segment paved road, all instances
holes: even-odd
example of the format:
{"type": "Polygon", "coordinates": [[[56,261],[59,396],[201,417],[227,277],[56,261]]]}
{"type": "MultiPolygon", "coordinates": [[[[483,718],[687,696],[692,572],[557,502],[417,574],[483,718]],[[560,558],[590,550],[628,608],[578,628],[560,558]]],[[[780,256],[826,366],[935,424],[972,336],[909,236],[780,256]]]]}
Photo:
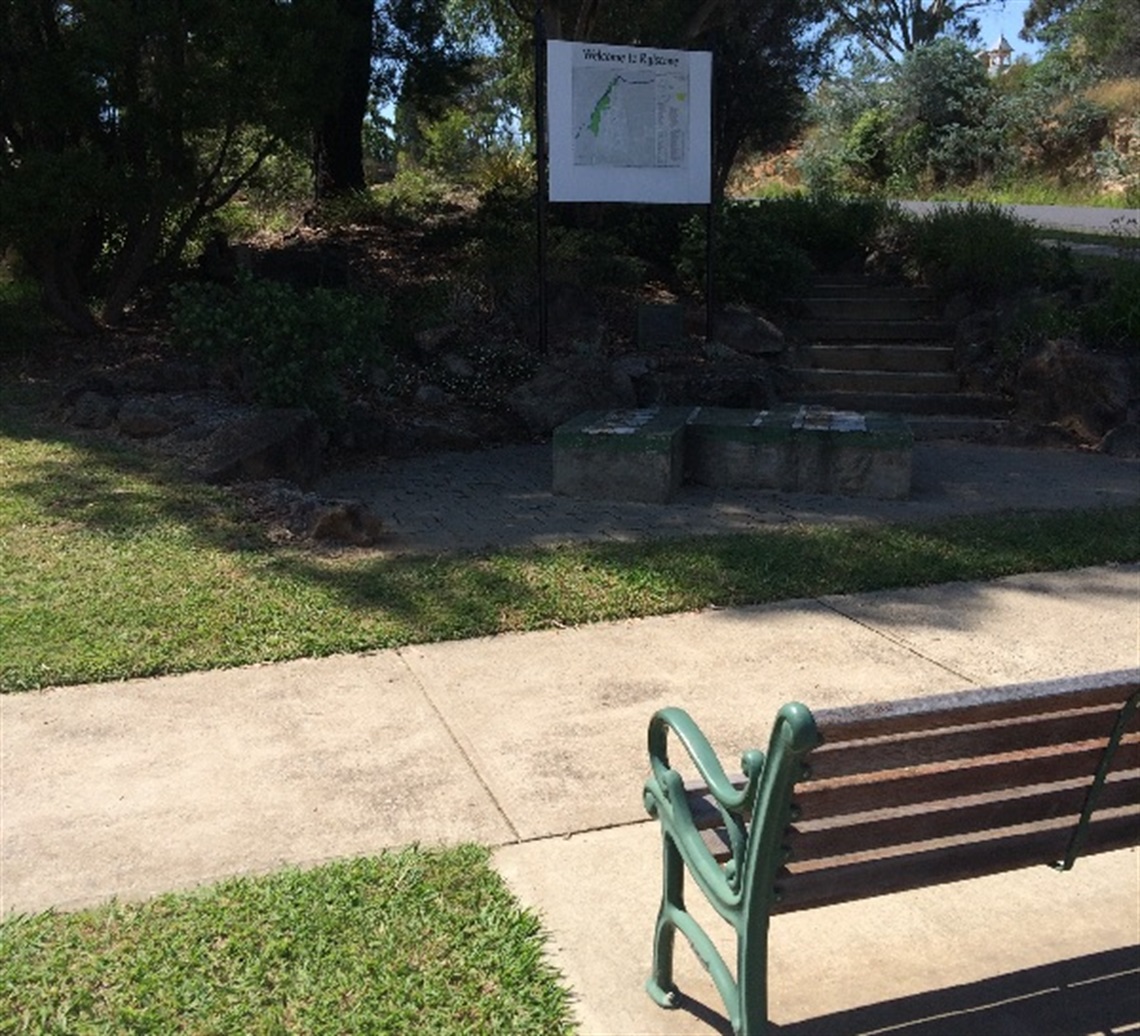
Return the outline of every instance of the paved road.
{"type": "MultiPolygon", "coordinates": [[[[1051,205],[1011,205],[1005,207],[1015,215],[1045,228],[1081,232],[1115,234],[1140,238],[1140,209],[1123,209],[1051,205]]],[[[941,207],[958,205],[963,203],[943,202],[904,201],[900,203],[904,208],[923,216],[941,207]]]]}

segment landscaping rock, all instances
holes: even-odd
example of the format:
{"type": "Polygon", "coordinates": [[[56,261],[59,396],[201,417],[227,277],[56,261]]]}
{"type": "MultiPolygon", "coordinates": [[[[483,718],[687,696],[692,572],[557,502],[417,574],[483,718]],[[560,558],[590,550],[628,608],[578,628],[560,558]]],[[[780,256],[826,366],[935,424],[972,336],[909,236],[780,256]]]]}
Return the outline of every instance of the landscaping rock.
{"type": "Polygon", "coordinates": [[[302,490],[294,484],[278,479],[240,483],[234,486],[234,491],[255,518],[267,528],[270,538],[276,541],[308,540],[326,543],[338,543],[362,547],[375,545],[383,536],[382,521],[360,499],[326,499],[302,490]]]}
{"type": "Polygon", "coordinates": [[[177,427],[178,422],[163,405],[144,399],[127,399],[118,410],[118,420],[119,430],[129,437],[141,439],[157,438],[168,434],[177,427]]]}
{"type": "Polygon", "coordinates": [[[1133,422],[1126,422],[1109,431],[1097,446],[1097,451],[1118,457],[1140,458],[1140,424],[1133,422]]]}
{"type": "Polygon", "coordinates": [[[718,341],[736,352],[751,355],[762,355],[777,354],[783,351],[785,346],[785,337],[783,332],[769,321],[743,306],[729,306],[716,316],[715,333],[718,341]]]}
{"type": "Polygon", "coordinates": [[[1080,433],[1086,441],[1098,441],[1111,429],[1125,420],[1130,396],[1130,380],[1126,362],[1121,359],[1090,352],[1072,341],[1061,339],[1047,342],[1043,349],[1024,363],[1018,373],[1017,388],[1019,415],[1024,419],[1041,422],[1060,422],[1080,433]]]}
{"type": "Polygon", "coordinates": [[[332,500],[319,502],[308,530],[309,537],[314,540],[324,542],[332,541],[357,546],[373,546],[383,537],[382,521],[360,500],[332,500]]]}
{"type": "Polygon", "coordinates": [[[71,406],[69,419],[71,424],[79,428],[98,430],[106,429],[112,425],[118,413],[119,401],[115,395],[94,391],[81,391],[75,398],[71,406]]]}
{"type": "Polygon", "coordinates": [[[584,411],[609,409],[622,405],[622,394],[611,373],[609,363],[601,358],[573,356],[558,359],[542,367],[534,376],[511,391],[507,398],[507,405],[524,423],[530,431],[538,435],[546,435],[584,411]]]}
{"type": "Polygon", "coordinates": [[[225,423],[208,437],[201,463],[201,475],[207,482],[222,484],[243,480],[281,478],[305,487],[312,485],[321,473],[322,446],[320,426],[315,417],[307,411],[292,409],[277,409],[256,412],[225,423]]]}

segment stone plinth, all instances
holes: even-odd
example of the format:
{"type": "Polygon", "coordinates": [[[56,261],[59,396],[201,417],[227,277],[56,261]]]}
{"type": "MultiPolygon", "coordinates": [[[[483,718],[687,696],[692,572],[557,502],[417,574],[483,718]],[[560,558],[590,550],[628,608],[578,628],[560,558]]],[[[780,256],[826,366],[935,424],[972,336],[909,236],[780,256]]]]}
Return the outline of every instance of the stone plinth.
{"type": "Polygon", "coordinates": [[[685,480],[716,488],[754,488],[800,493],[904,499],[910,495],[913,436],[905,421],[897,415],[838,411],[826,407],[788,406],[763,411],[709,407],[590,411],[559,427],[554,434],[554,492],[586,498],[666,503],[685,480]]]}
{"type": "Polygon", "coordinates": [[[886,414],[861,414],[821,407],[792,406],[763,411],[699,408],[691,414],[686,434],[686,470],[689,480],[714,487],[750,487],[793,492],[906,499],[910,491],[913,436],[902,417],[886,414]]]}
{"type": "Polygon", "coordinates": [[[776,489],[793,491],[797,483],[795,451],[792,446],[791,419],[777,419],[774,411],[766,411],[712,407],[699,407],[691,413],[686,430],[685,451],[685,476],[688,481],[712,487],[739,487],[776,489]]]}
{"type": "Polygon", "coordinates": [[[553,488],[555,493],[585,498],[640,501],[654,503],[666,503],[681,486],[683,474],[683,444],[686,421],[692,411],[688,408],[652,408],[646,409],[587,412],[556,429],[553,438],[553,488]]]}

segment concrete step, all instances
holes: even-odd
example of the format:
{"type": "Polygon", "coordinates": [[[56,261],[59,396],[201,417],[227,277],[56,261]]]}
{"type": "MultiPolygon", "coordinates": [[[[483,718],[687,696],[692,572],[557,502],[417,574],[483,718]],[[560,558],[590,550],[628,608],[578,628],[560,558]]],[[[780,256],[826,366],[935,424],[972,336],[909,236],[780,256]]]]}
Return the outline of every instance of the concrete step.
{"type": "Polygon", "coordinates": [[[1010,403],[1002,397],[979,393],[955,392],[922,392],[850,391],[811,389],[805,387],[788,395],[787,401],[827,406],[844,410],[911,414],[943,418],[964,416],[1001,418],[1008,415],[1010,403]]]}
{"type": "Polygon", "coordinates": [[[948,372],[954,370],[955,354],[953,346],[905,343],[883,344],[812,344],[803,349],[804,358],[811,367],[840,370],[915,372],[948,372]]]}
{"type": "Polygon", "coordinates": [[[863,343],[886,342],[926,342],[941,341],[951,337],[955,326],[942,320],[886,319],[862,320],[837,320],[833,321],[805,319],[797,322],[788,329],[794,337],[806,342],[825,342],[848,341],[863,343]]]}
{"type": "Polygon", "coordinates": [[[916,299],[931,301],[936,297],[929,288],[912,286],[895,282],[880,282],[864,278],[844,279],[829,277],[815,281],[804,295],[809,298],[843,298],[916,299]]]}
{"type": "Polygon", "coordinates": [[[798,301],[808,319],[815,321],[840,321],[931,320],[939,317],[939,307],[932,298],[916,296],[912,294],[883,296],[870,293],[859,295],[810,295],[798,301]]]}
{"type": "Polygon", "coordinates": [[[802,368],[793,371],[804,390],[818,390],[836,392],[879,393],[954,393],[960,388],[957,374],[952,371],[921,372],[905,371],[802,368]]]}
{"type": "Polygon", "coordinates": [[[911,430],[916,441],[954,440],[980,442],[1000,442],[1007,433],[1010,421],[1001,417],[969,415],[927,414],[907,413],[901,415],[911,430]]]}

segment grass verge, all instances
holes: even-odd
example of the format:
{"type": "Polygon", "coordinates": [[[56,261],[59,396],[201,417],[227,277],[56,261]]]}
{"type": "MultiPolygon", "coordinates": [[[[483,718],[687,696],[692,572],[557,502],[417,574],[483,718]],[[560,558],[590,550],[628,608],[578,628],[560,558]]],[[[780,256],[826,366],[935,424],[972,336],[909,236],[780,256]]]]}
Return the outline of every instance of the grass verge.
{"type": "Polygon", "coordinates": [[[440,557],[325,556],[271,546],[237,513],[226,494],[188,482],[155,460],[99,443],[40,437],[0,426],[0,691],[249,664],[695,609],[964,580],[1140,559],[1140,509],[993,515],[928,524],[863,528],[807,526],[759,534],[440,557]]]}
{"type": "Polygon", "coordinates": [[[43,913],[0,922],[0,1034],[18,1034],[185,1033],[245,1036],[363,1033],[505,1034],[570,1033],[568,996],[543,956],[538,919],[519,908],[479,847],[433,851],[412,849],[300,871],[292,869],[266,877],[236,879],[189,893],[169,894],[142,904],[112,904],[71,914],[43,913]]]}

